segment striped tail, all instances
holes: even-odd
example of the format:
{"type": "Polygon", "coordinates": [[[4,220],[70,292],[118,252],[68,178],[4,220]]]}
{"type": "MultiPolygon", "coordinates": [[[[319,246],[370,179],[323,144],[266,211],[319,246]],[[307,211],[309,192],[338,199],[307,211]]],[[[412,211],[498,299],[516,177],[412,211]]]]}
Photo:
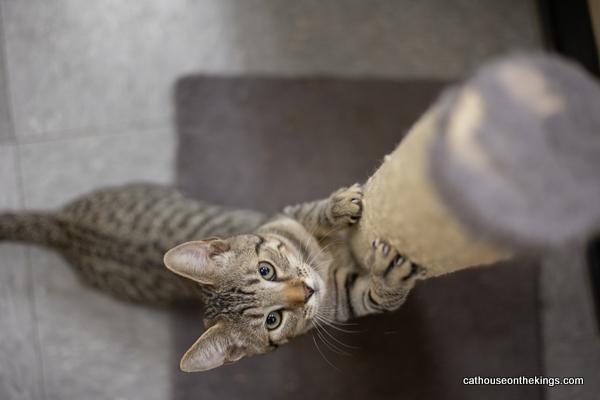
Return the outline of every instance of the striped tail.
{"type": "Polygon", "coordinates": [[[43,245],[55,245],[63,241],[63,232],[55,217],[51,214],[39,213],[29,213],[0,213],[0,241],[17,241],[28,242],[43,245]]]}

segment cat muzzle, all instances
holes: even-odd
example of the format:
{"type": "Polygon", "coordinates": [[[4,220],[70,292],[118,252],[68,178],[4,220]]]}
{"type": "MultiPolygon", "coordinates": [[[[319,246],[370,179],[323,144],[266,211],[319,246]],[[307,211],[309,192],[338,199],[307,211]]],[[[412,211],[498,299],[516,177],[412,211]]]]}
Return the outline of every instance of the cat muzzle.
{"type": "Polygon", "coordinates": [[[291,308],[300,307],[305,305],[314,293],[314,289],[307,285],[304,281],[300,280],[295,280],[286,284],[285,288],[282,292],[283,299],[286,305],[291,308]]]}

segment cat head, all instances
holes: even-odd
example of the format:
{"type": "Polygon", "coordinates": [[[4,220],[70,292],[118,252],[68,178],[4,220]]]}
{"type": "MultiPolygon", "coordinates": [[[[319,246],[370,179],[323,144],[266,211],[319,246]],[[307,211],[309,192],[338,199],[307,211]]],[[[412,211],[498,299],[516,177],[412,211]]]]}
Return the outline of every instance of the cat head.
{"type": "Polygon", "coordinates": [[[313,237],[303,238],[302,243],[276,234],[248,234],[222,239],[215,238],[207,240],[184,243],[167,252],[164,259],[166,265],[171,271],[200,283],[206,288],[205,323],[207,329],[185,354],[180,362],[181,369],[188,372],[209,370],[227,363],[235,362],[243,357],[270,352],[282,344],[312,328],[319,313],[333,309],[325,294],[328,259],[313,237]]]}

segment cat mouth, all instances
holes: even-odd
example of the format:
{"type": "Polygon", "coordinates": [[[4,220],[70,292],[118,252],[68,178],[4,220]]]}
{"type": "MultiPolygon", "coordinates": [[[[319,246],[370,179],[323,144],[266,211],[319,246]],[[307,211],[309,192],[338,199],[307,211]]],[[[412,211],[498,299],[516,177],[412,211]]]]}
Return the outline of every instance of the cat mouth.
{"type": "Polygon", "coordinates": [[[317,274],[312,272],[306,281],[306,285],[308,285],[311,289],[313,293],[313,294],[310,299],[314,298],[318,298],[322,295],[321,290],[323,286],[323,282],[321,277],[317,274]]]}
{"type": "Polygon", "coordinates": [[[312,305],[311,309],[314,308],[315,312],[318,310],[324,299],[325,294],[323,289],[324,287],[324,283],[321,277],[317,274],[311,274],[310,278],[307,280],[306,284],[310,286],[313,292],[313,293],[308,300],[307,304],[312,305]]]}

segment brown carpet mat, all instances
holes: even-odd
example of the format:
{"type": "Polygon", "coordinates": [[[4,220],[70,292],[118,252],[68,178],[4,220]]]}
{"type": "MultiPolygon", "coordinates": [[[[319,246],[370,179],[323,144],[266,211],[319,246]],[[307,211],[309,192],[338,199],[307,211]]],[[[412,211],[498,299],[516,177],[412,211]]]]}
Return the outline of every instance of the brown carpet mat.
{"type": "MultiPolygon", "coordinates": [[[[541,376],[537,294],[537,265],[513,263],[463,272],[421,283],[411,294],[406,304],[397,313],[358,320],[358,325],[349,327],[358,333],[329,332],[339,340],[356,347],[349,356],[335,354],[319,341],[321,355],[310,333],[269,355],[256,357],[206,373],[188,374],[173,371],[173,398],[180,399],[371,399],[542,399],[543,388],[535,386],[467,386],[462,384],[463,377],[482,376],[541,376]]],[[[233,206],[247,207],[269,212],[291,203],[324,197],[337,187],[364,180],[377,166],[383,155],[391,151],[412,124],[430,104],[444,86],[442,82],[332,79],[324,78],[236,78],[193,76],[179,80],[175,90],[176,118],[179,137],[178,160],[178,184],[183,190],[200,199],[233,206]]],[[[173,318],[175,356],[179,357],[201,332],[201,312],[194,308],[181,309],[173,318]]]]}

